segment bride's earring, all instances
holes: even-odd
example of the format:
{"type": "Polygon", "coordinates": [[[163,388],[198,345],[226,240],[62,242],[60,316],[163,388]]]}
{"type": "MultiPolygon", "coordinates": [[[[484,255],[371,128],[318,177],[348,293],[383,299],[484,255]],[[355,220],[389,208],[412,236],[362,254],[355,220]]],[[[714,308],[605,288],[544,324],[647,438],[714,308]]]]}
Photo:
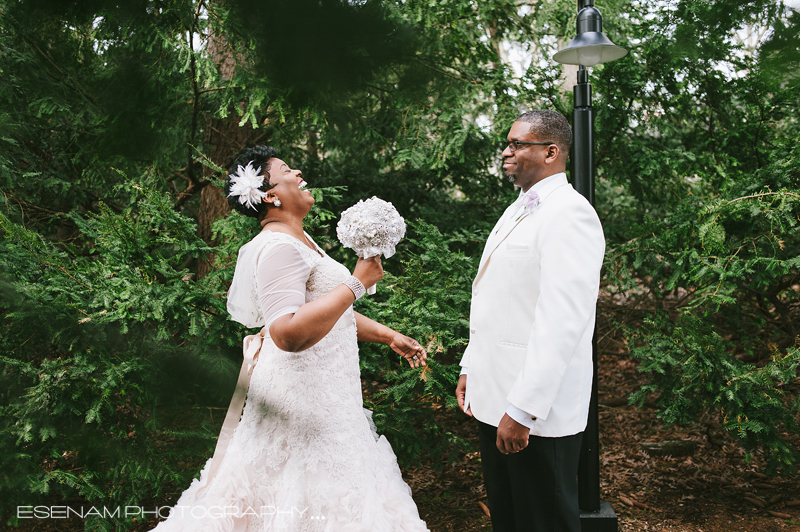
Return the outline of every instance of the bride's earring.
{"type": "Polygon", "coordinates": [[[277,207],[281,207],[282,204],[280,200],[276,198],[273,203],[274,206],[277,207]]]}

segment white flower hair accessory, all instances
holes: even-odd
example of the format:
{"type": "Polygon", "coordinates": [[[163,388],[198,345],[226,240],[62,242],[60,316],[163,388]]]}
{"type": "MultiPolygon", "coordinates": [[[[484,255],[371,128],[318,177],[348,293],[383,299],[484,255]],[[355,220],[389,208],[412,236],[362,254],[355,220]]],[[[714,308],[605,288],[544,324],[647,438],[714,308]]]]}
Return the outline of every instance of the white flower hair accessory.
{"type": "Polygon", "coordinates": [[[229,175],[231,185],[228,197],[233,196],[238,196],[240,204],[246,205],[250,208],[257,210],[256,205],[260,203],[267,194],[266,192],[259,190],[264,181],[264,176],[260,175],[261,166],[254,170],[250,161],[245,168],[239,165],[236,174],[229,175]]]}

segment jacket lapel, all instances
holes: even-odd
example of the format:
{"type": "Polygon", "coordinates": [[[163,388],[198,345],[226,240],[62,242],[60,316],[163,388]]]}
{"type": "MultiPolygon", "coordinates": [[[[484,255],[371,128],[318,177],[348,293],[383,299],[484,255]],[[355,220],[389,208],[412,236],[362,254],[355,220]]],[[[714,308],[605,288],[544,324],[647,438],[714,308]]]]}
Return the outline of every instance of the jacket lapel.
{"type": "MultiPolygon", "coordinates": [[[[488,239],[482,255],[477,274],[473,282],[473,286],[477,283],[484,271],[490,257],[495,250],[521,221],[530,214],[524,210],[519,213],[521,214],[516,215],[514,220],[504,220],[505,214],[504,215],[493,230],[488,239]]],[[[510,217],[514,213],[507,213],[510,217]]],[[[512,209],[513,205],[508,209],[512,209]]]]}
{"type": "MultiPolygon", "coordinates": [[[[510,211],[514,209],[513,203],[506,211],[490,234],[483,252],[479,266],[478,272],[473,282],[473,286],[479,281],[491,256],[496,249],[508,236],[517,226],[521,222],[530,215],[529,211],[523,210],[516,216],[514,220],[506,220],[506,217],[514,214],[510,211]]],[[[553,191],[560,187],[568,184],[565,174],[560,174],[538,191],[540,198],[540,202],[545,200],[553,191]]]]}

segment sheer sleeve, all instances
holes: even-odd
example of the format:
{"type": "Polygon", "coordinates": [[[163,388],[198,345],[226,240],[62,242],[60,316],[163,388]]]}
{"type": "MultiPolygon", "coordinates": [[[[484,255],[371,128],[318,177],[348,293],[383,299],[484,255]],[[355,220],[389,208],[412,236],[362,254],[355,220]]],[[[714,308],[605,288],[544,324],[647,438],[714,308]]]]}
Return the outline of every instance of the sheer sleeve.
{"type": "Polygon", "coordinates": [[[284,315],[294,313],[305,303],[306,285],[312,268],[304,260],[298,249],[289,243],[281,243],[264,249],[258,259],[256,277],[257,281],[258,303],[265,320],[267,330],[275,320],[284,315]]]}

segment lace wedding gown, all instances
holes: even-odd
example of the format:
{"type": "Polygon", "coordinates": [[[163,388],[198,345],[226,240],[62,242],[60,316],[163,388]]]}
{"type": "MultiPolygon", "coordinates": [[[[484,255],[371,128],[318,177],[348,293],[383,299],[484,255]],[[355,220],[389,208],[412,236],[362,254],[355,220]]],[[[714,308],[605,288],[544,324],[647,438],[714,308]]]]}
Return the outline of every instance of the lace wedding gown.
{"type": "MultiPolygon", "coordinates": [[[[281,352],[267,336],[264,341],[252,375],[243,414],[213,478],[207,477],[213,459],[209,460],[200,475],[182,495],[169,518],[153,530],[160,532],[187,531],[398,532],[427,531],[401,475],[389,442],[383,436],[378,437],[362,403],[355,317],[351,306],[322,341],[302,352],[281,352]]],[[[316,252],[287,234],[264,231],[241,249],[229,298],[229,308],[234,318],[248,326],[268,326],[276,319],[333,290],[351,273],[317,247],[316,252]]]]}

